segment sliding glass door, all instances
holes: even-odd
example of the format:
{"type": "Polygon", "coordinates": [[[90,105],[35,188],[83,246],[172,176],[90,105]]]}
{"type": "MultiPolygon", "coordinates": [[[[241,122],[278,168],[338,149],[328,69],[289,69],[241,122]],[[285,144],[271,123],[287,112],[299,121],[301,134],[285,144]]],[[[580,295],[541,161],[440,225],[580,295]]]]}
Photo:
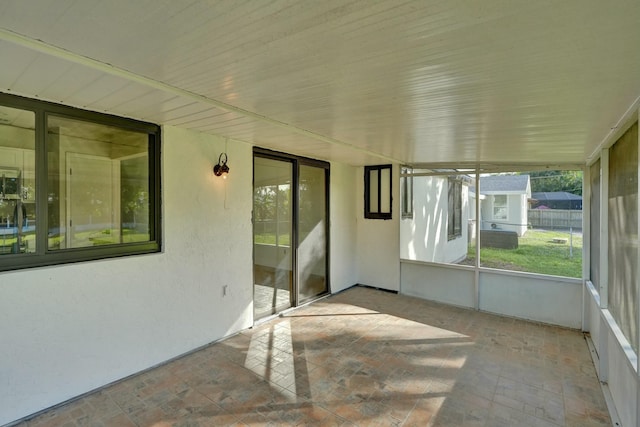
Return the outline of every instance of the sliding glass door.
{"type": "Polygon", "coordinates": [[[326,195],[325,169],[307,165],[300,165],[298,186],[299,196],[298,210],[297,257],[297,279],[299,300],[303,302],[327,292],[327,222],[326,195]]]}
{"type": "Polygon", "coordinates": [[[256,318],[272,314],[292,306],[293,276],[293,255],[291,247],[292,237],[292,180],[293,166],[292,162],[259,157],[254,158],[254,192],[253,207],[254,229],[254,313],[256,318]]]}
{"type": "Polygon", "coordinates": [[[263,150],[256,149],[254,153],[253,225],[254,235],[254,314],[256,319],[273,314],[328,293],[328,224],[327,220],[328,204],[328,164],[263,150]]]}

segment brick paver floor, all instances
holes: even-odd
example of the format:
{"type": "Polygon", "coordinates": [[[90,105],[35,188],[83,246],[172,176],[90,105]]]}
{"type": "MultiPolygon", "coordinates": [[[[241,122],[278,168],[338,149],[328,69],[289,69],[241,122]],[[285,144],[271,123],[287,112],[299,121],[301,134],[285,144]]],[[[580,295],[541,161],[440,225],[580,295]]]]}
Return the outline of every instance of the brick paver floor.
{"type": "Polygon", "coordinates": [[[41,415],[20,425],[32,427],[57,426],[223,426],[227,425],[428,426],[596,426],[612,425],[584,336],[580,332],[452,307],[372,289],[356,287],[284,315],[160,367],[138,375],[41,415]]]}

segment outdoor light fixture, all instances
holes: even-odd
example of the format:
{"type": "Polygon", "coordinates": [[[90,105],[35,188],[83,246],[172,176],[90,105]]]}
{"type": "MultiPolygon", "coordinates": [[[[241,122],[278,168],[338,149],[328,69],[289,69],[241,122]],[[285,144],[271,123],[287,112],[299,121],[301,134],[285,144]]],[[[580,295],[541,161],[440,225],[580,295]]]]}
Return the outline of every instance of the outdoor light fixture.
{"type": "Polygon", "coordinates": [[[225,175],[229,173],[229,168],[227,165],[227,154],[223,152],[223,153],[220,154],[218,164],[214,166],[213,171],[215,176],[222,176],[224,180],[225,178],[226,180],[227,175],[225,175]],[[221,160],[224,155],[224,161],[221,160]]]}

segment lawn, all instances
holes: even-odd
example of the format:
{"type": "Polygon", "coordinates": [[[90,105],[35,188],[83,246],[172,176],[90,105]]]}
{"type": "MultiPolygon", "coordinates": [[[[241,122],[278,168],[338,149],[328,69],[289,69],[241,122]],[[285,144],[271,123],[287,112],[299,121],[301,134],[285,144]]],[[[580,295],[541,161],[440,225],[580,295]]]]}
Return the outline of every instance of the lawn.
{"type": "MultiPolygon", "coordinates": [[[[276,245],[276,237],[275,233],[262,233],[254,235],[254,243],[259,244],[263,244],[276,245]]],[[[290,242],[290,238],[288,233],[284,234],[280,234],[278,244],[281,246],[289,246],[290,242]]]]}
{"type": "MultiPolygon", "coordinates": [[[[580,278],[582,274],[582,235],[574,233],[571,238],[568,232],[539,230],[528,230],[524,236],[519,238],[519,247],[515,249],[481,248],[481,266],[486,267],[570,277],[580,278]],[[566,243],[553,243],[553,239],[566,239],[566,243]]],[[[475,259],[475,247],[470,245],[467,259],[464,264],[473,264],[475,259]]]]}
{"type": "MultiPolygon", "coordinates": [[[[89,231],[79,232],[74,234],[74,247],[99,246],[103,245],[120,244],[120,235],[111,235],[111,230],[107,229],[98,231],[89,231]]],[[[144,242],[149,241],[149,234],[136,232],[135,230],[126,229],[122,229],[122,243],[144,242]]],[[[0,254],[8,254],[13,252],[15,243],[17,243],[17,237],[13,235],[0,236],[0,254]]],[[[48,249],[55,250],[65,248],[65,234],[57,235],[48,238],[48,249]]],[[[35,252],[35,231],[22,236],[22,247],[21,251],[25,251],[25,245],[29,248],[28,252],[35,252]]]]}

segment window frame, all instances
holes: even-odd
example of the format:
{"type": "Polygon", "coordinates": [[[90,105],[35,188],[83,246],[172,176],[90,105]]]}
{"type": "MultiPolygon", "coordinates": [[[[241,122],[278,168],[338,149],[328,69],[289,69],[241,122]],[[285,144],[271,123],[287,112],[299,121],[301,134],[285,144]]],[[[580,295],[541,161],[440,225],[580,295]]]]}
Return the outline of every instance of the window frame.
{"type": "Polygon", "coordinates": [[[401,176],[400,174],[401,184],[400,186],[401,190],[401,219],[413,219],[414,215],[413,196],[413,168],[405,166],[401,167],[401,176]]]}
{"type": "Polygon", "coordinates": [[[392,165],[388,164],[382,165],[364,166],[364,215],[365,219],[377,219],[388,220],[392,219],[392,181],[392,165]],[[382,184],[381,180],[382,176],[382,170],[389,170],[388,196],[389,204],[389,212],[382,212],[381,209],[383,197],[386,199],[387,195],[382,193],[382,184]],[[371,203],[371,190],[370,186],[372,173],[377,173],[377,182],[378,184],[376,190],[378,203],[377,210],[371,210],[370,201],[371,203]]]}
{"type": "Polygon", "coordinates": [[[462,237],[462,180],[457,177],[453,177],[449,176],[447,181],[448,185],[447,192],[448,190],[447,219],[447,237],[449,241],[462,237]]]}
{"type": "Polygon", "coordinates": [[[502,220],[507,221],[509,216],[509,195],[507,194],[495,194],[491,197],[493,197],[492,202],[492,219],[497,220],[502,220]],[[504,217],[500,217],[496,216],[496,207],[503,208],[505,209],[505,215],[504,217]],[[496,202],[496,197],[498,196],[502,196],[506,199],[504,205],[497,205],[496,202]]]}
{"type": "Polygon", "coordinates": [[[36,214],[39,224],[36,228],[36,251],[32,253],[8,254],[0,256],[0,271],[5,271],[110,258],[161,252],[161,130],[159,125],[80,109],[63,105],[4,93],[0,93],[0,106],[20,109],[35,113],[35,162],[36,214]],[[47,125],[49,116],[71,119],[148,134],[149,180],[149,216],[150,240],[144,242],[122,243],[101,246],[58,249],[49,250],[47,242],[48,234],[48,204],[47,125]]]}

